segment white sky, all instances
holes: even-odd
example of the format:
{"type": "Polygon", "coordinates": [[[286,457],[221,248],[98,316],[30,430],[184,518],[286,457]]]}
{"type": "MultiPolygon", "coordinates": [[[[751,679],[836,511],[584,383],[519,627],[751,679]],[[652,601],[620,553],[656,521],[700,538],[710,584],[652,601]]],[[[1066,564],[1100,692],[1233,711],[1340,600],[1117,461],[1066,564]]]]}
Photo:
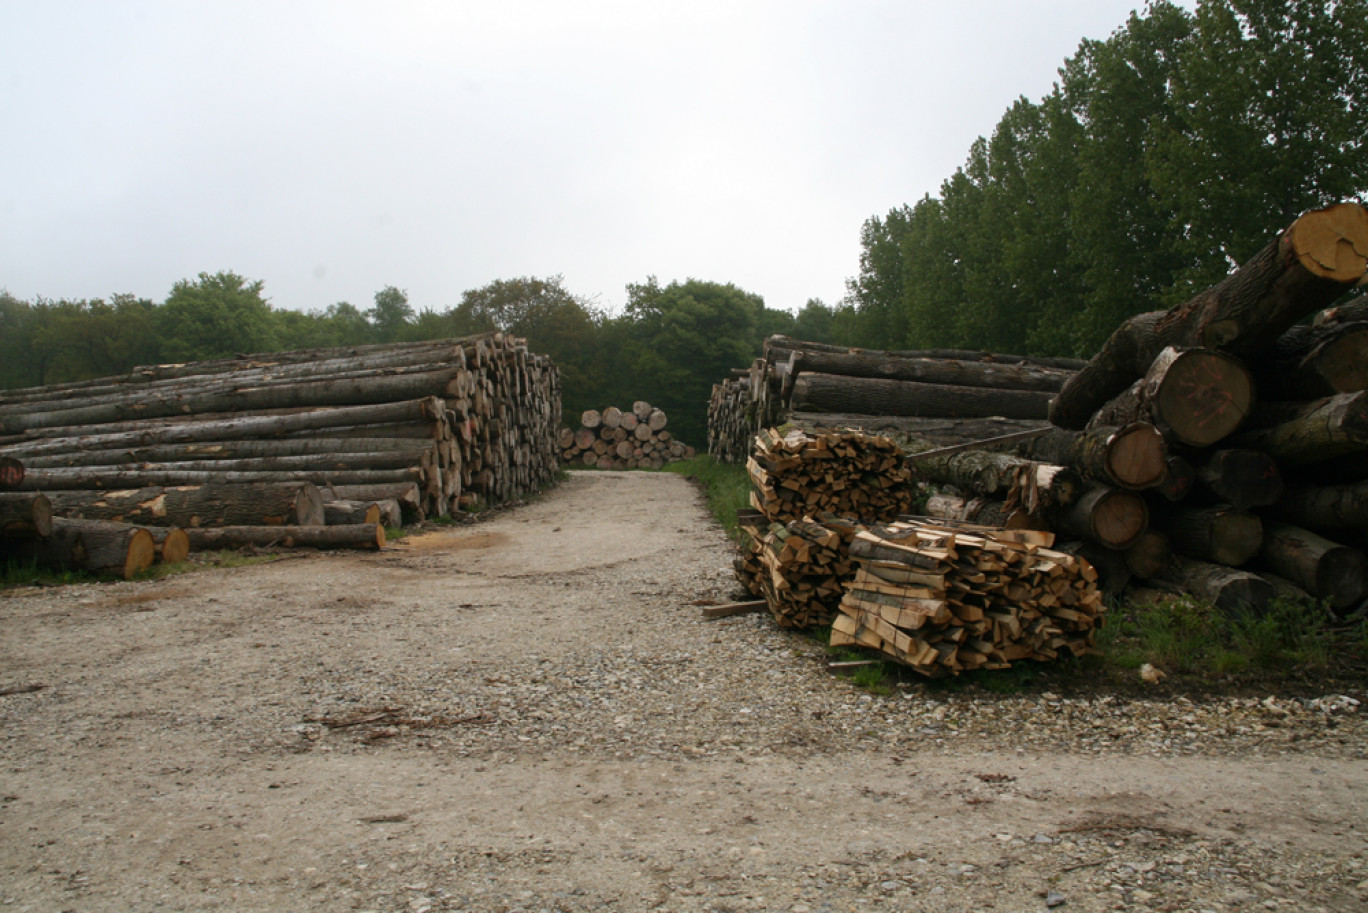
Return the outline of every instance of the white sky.
{"type": "Polygon", "coordinates": [[[263,283],[275,306],[316,310],[343,299],[365,309],[386,284],[406,289],[413,307],[446,310],[468,290],[497,279],[562,274],[568,290],[618,310],[629,282],[698,279],[733,283],[791,311],[814,296],[834,305],[857,270],[863,220],[936,191],[1017,97],[1042,98],[1083,37],[1104,39],[1124,22],[1138,0],[964,0],[937,2],[499,0],[487,2],[340,2],[0,0],[0,287],[21,298],[92,298],[125,291],[161,301],[176,280],[227,269],[263,283]]]}

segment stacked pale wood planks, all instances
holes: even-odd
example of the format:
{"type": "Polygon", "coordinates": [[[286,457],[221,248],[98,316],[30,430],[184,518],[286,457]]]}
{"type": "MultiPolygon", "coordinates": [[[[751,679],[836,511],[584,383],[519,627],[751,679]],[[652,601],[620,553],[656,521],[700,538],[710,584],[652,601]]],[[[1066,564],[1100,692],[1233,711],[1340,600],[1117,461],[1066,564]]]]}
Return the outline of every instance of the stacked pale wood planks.
{"type": "Polygon", "coordinates": [[[1077,656],[1093,651],[1094,630],[1102,624],[1104,607],[1093,568],[1083,559],[1050,548],[1051,533],[998,529],[968,524],[947,525],[939,521],[910,518],[857,533],[849,549],[859,566],[847,588],[832,628],[831,645],[855,645],[873,648],[930,677],[982,669],[1002,669],[1019,660],[1050,660],[1065,652],[1077,656]]]}
{"type": "Polygon", "coordinates": [[[630,411],[608,406],[605,410],[588,410],[582,413],[580,428],[561,427],[556,438],[560,460],[566,467],[584,466],[602,469],[658,469],[667,463],[692,458],[696,449],[675,439],[667,429],[668,418],[665,412],[644,401],[635,401],[630,411]]]}
{"type": "Polygon", "coordinates": [[[773,522],[786,523],[823,513],[869,521],[886,520],[909,510],[913,494],[910,472],[900,449],[891,440],[858,432],[840,431],[809,433],[797,429],[782,435],[775,429],[767,429],[757,436],[747,467],[752,489],[751,504],[773,522]]]}
{"type": "Polygon", "coordinates": [[[137,367],[130,374],[78,383],[0,392],[0,459],[20,459],[26,468],[17,490],[44,493],[60,516],[217,530],[191,534],[198,543],[376,547],[384,542],[378,521],[448,515],[462,506],[503,503],[553,484],[557,468],[556,432],[560,410],[560,375],[548,358],[528,352],[524,341],[498,332],[458,339],[405,344],[303,350],[187,364],[137,367]]]}
{"type": "Polygon", "coordinates": [[[759,510],[738,513],[738,523],[747,536],[736,562],[738,576],[751,595],[764,598],[779,627],[803,629],[831,624],[846,583],[853,575],[848,545],[862,526],[850,520],[825,514],[784,523],[770,522],[759,510]]]}

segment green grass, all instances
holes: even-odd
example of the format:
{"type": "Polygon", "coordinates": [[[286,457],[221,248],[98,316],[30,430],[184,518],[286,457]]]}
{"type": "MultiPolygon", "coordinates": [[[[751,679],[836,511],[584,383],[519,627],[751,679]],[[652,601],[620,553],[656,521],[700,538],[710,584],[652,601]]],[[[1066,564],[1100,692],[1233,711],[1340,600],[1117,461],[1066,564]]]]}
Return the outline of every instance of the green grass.
{"type": "Polygon", "coordinates": [[[100,578],[78,571],[56,571],[40,568],[36,563],[9,561],[0,565],[0,589],[15,587],[38,586],[59,586],[98,581],[100,578]]]}

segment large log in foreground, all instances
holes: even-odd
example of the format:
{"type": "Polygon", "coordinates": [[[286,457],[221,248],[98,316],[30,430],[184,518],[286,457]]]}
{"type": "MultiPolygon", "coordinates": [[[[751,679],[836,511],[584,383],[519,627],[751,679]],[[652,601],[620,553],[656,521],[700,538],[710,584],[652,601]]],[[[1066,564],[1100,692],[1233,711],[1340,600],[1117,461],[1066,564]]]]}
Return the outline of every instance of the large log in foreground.
{"type": "Polygon", "coordinates": [[[1161,351],[1168,346],[1213,348],[1249,360],[1268,350],[1279,336],[1299,320],[1326,307],[1363,278],[1368,261],[1368,211],[1358,203],[1344,203],[1306,213],[1220,283],[1168,311],[1156,311],[1133,317],[1116,330],[1094,357],[1063,388],[1051,404],[1049,419],[1064,428],[1083,428],[1098,408],[1146,373],[1161,351]]]}
{"type": "Polygon", "coordinates": [[[1143,421],[1156,426],[1166,439],[1197,447],[1210,446],[1234,432],[1249,413],[1254,401],[1254,383],[1249,371],[1232,356],[1213,350],[1168,347],[1161,351],[1143,378],[1098,410],[1089,421],[1089,427],[1125,425],[1143,421]]]}
{"type": "Polygon", "coordinates": [[[78,570],[126,579],[151,566],[155,561],[157,552],[155,540],[147,529],[120,523],[58,518],[53,520],[50,536],[5,541],[5,550],[9,555],[22,561],[31,561],[41,567],[56,570],[78,570]]]}
{"type": "Polygon", "coordinates": [[[41,494],[0,492],[0,538],[18,538],[45,537],[51,534],[53,515],[52,505],[48,498],[41,494]]]}

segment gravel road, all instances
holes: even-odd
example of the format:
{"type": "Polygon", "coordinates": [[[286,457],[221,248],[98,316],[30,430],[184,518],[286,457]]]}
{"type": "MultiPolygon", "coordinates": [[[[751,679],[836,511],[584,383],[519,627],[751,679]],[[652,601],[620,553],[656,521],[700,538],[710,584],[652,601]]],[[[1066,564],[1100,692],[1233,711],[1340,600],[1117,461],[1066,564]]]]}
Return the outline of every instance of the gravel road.
{"type": "Polygon", "coordinates": [[[820,646],[757,615],[704,621],[698,605],[732,599],[731,548],[690,483],[670,473],[575,473],[554,492],[476,523],[411,536],[379,554],[318,554],[155,581],[0,592],[0,910],[65,911],[936,911],[1368,911],[1368,742],[1363,693],[1190,700],[933,691],[913,684],[876,697],[829,673],[820,646]]]}

